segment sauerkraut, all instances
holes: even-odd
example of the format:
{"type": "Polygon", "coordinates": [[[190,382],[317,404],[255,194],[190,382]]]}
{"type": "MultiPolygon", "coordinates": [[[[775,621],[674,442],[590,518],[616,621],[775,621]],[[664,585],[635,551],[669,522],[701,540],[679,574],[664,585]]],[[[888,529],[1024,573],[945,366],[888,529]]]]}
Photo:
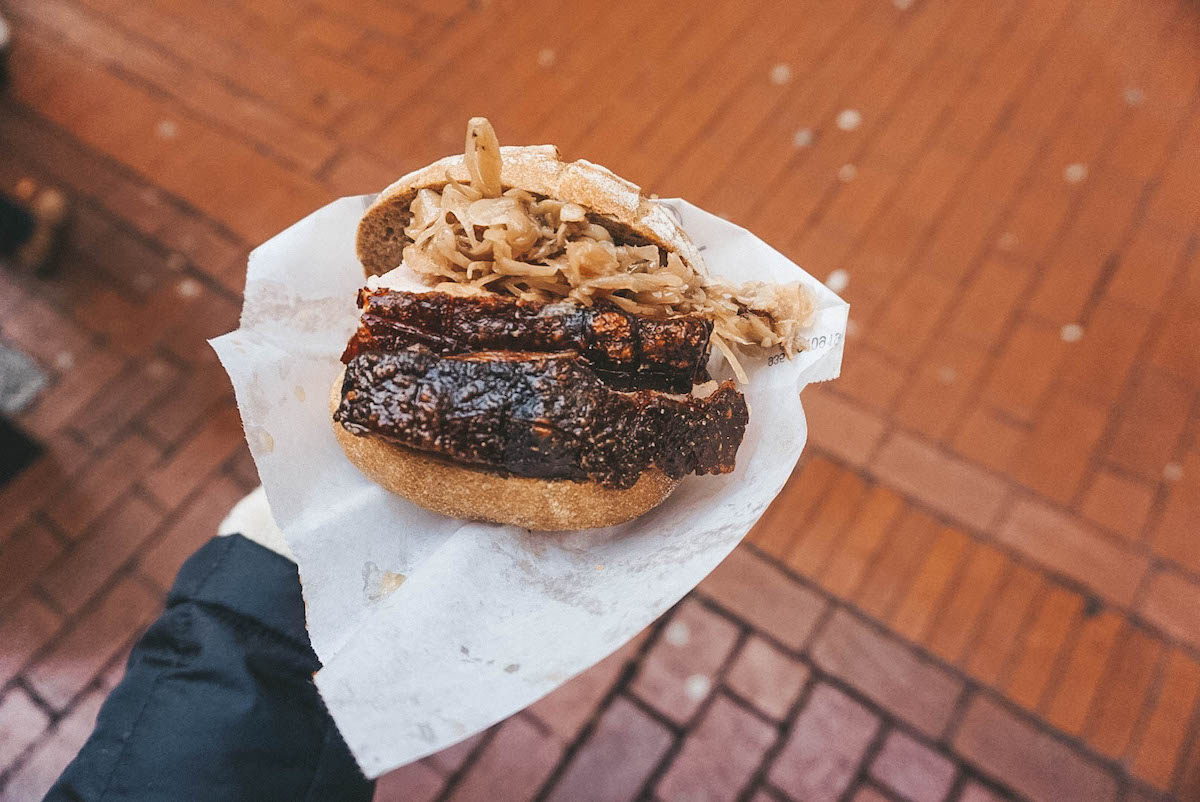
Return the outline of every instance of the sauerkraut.
{"type": "Polygon", "coordinates": [[[802,332],[811,319],[814,305],[811,293],[799,283],[781,284],[754,282],[738,285],[698,273],[675,253],[621,233],[621,229],[577,204],[535,195],[515,187],[504,191],[500,183],[501,155],[495,133],[485,118],[473,118],[468,125],[465,160],[470,180],[466,185],[448,178],[442,189],[421,188],[410,205],[412,218],[404,233],[411,242],[403,251],[403,262],[438,290],[460,294],[495,291],[535,300],[567,299],[589,307],[602,298],[632,313],[658,317],[700,312],[715,321],[712,341],[743,383],[747,379],[734,350],[782,349],[789,358],[802,348],[802,332]]]}

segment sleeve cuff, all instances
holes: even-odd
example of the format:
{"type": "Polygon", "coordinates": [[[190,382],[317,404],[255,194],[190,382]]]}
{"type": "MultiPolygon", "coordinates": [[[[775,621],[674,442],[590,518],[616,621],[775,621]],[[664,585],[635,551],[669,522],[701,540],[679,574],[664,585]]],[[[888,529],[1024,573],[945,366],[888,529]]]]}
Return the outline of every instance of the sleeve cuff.
{"type": "Polygon", "coordinates": [[[213,538],[193,554],[182,566],[167,597],[167,607],[182,602],[194,602],[218,605],[253,620],[287,638],[307,646],[309,641],[305,625],[304,604],[296,565],[284,557],[237,534],[213,538]]]}

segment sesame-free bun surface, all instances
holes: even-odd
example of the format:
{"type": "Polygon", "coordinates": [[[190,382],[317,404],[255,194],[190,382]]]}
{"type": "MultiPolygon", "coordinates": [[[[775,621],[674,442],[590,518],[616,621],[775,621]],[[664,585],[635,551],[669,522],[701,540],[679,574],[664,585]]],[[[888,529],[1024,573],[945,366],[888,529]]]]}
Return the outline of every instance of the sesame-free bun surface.
{"type": "MultiPolygon", "coordinates": [[[[427,509],[457,518],[515,525],[532,530],[573,530],[611,526],[634,519],[663,502],[679,483],[655,468],[644,473],[633,487],[622,490],[608,488],[596,483],[508,476],[455,463],[446,459],[400,446],[377,437],[361,437],[350,433],[338,422],[332,421],[334,434],[347,457],[369,480],[427,509]]],[[[332,412],[340,403],[344,370],[333,383],[330,403],[332,412]]]]}
{"type": "MultiPolygon", "coordinates": [[[[501,183],[504,189],[517,188],[539,195],[577,204],[605,219],[601,223],[633,234],[680,256],[684,262],[703,275],[706,271],[699,253],[666,210],[643,195],[640,187],[614,174],[606,168],[584,160],[563,163],[556,146],[506,146],[500,148],[502,160],[501,183]]],[[[467,183],[470,177],[462,154],[441,159],[426,167],[404,176],[383,191],[363,216],[357,231],[357,253],[367,275],[382,275],[401,263],[403,248],[410,243],[403,230],[411,221],[410,204],[419,189],[445,187],[448,175],[458,182],[467,183]]]]}

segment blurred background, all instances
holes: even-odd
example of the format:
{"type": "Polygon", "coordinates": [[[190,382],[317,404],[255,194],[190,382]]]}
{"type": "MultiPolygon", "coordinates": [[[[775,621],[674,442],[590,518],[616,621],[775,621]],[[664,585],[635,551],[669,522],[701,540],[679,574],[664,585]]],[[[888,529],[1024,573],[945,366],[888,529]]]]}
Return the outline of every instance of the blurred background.
{"type": "Polygon", "coordinates": [[[204,339],[235,328],[248,250],[330,199],[378,190],[403,173],[461,148],[466,117],[490,116],[504,144],[556,143],[567,157],[599,161],[660,196],[682,196],[755,231],[852,302],[843,377],[804,392],[811,444],[786,490],[744,544],[688,599],[629,646],[528,710],[463,744],[384,778],[377,799],[697,799],[922,801],[1200,799],[1200,259],[1195,235],[1200,214],[1200,8],[1191,0],[715,0],[711,2],[495,0],[389,3],[379,0],[3,0],[8,86],[0,95],[0,192],[30,209],[41,230],[64,233],[56,251],[10,255],[0,270],[0,380],[6,420],[0,455],[0,798],[36,800],[82,743],[133,639],[156,613],[177,567],[256,480],[226,379],[204,339]]]}

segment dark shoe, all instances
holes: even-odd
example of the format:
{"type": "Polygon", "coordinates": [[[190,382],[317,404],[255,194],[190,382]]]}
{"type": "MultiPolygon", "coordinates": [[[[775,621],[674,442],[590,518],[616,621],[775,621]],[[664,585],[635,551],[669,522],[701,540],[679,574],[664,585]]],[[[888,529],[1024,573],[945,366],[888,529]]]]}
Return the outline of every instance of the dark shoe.
{"type": "Polygon", "coordinates": [[[52,187],[37,189],[23,180],[17,194],[27,195],[24,199],[29,205],[29,210],[34,218],[34,229],[29,239],[16,253],[17,262],[38,275],[49,274],[60,241],[68,214],[68,204],[65,194],[52,187]]]}

